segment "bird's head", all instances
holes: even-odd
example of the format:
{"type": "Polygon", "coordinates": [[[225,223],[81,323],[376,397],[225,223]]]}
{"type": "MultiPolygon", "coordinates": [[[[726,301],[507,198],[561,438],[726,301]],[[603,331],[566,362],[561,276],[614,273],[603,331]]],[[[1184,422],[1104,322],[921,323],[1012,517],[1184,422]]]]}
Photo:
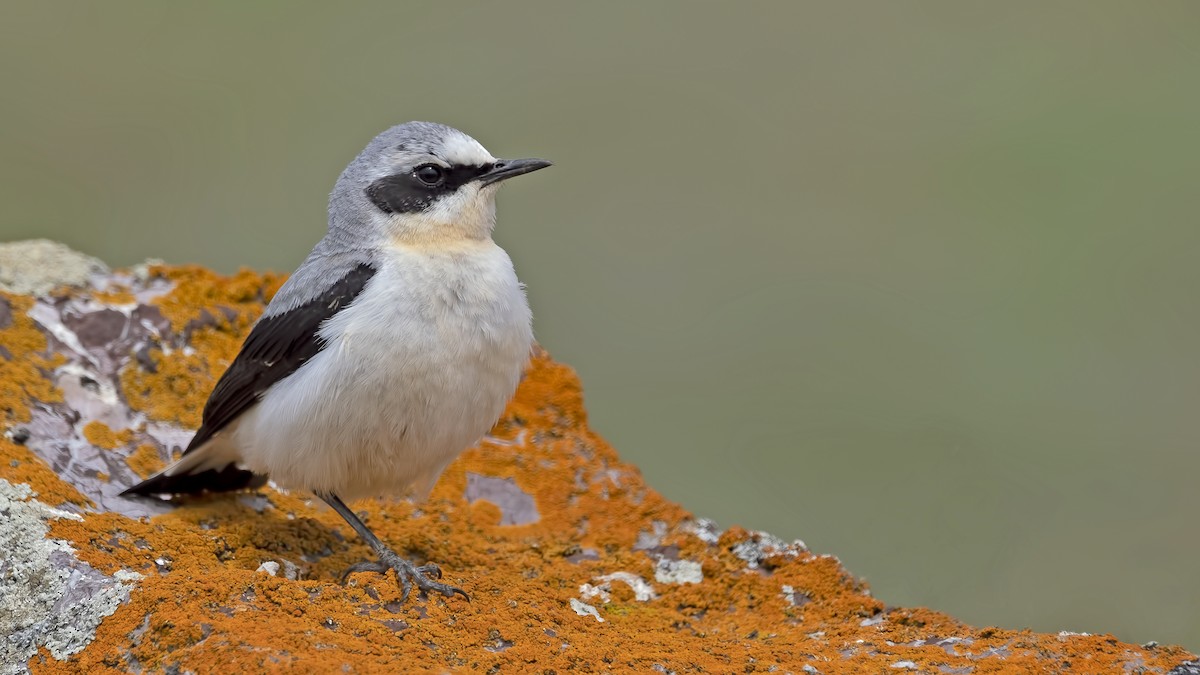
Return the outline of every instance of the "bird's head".
{"type": "Polygon", "coordinates": [[[391,128],[377,136],[343,172],[336,184],[330,200],[330,228],[361,238],[370,238],[382,244],[434,245],[462,240],[488,239],[495,223],[495,190],[503,180],[550,166],[550,162],[539,159],[504,160],[493,157],[480,143],[457,129],[429,122],[410,122],[391,128]]]}

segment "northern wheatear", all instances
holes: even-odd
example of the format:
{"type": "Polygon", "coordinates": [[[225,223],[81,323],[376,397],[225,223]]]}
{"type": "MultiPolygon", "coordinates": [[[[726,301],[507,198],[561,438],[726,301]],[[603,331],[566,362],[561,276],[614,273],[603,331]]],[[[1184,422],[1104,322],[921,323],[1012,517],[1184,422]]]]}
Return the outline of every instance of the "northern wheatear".
{"type": "Polygon", "coordinates": [[[406,598],[413,587],[450,596],[464,591],[437,581],[442,572],[434,563],[418,567],[386,546],[341,500],[406,493],[425,498],[445,467],[493,426],[512,395],[529,360],[533,341],[530,308],[508,255],[493,240],[496,190],[501,181],[550,166],[542,159],[499,160],[463,132],[438,124],[412,121],[377,135],[341,174],[330,197],[328,232],[273,298],[207,400],[201,424],[181,459],[123,494],[153,495],[229,491],[261,486],[270,477],[279,487],[310,490],[336,510],[374,550],[379,561],[358,563],[345,572],[394,570],[406,598]]]}

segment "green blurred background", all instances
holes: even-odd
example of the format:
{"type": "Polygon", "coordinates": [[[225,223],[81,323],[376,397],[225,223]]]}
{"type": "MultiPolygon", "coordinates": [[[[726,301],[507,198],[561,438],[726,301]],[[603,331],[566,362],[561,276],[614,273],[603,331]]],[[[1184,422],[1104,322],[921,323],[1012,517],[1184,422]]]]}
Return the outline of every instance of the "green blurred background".
{"type": "Polygon", "coordinates": [[[962,2],[850,3],[480,3],[4,3],[0,8],[0,238],[54,237],[120,266],[146,259],[291,270],[324,231],[326,196],[338,172],[375,133],[396,122],[425,118],[461,127],[499,156],[545,156],[557,166],[505,188],[498,235],[530,289],[540,341],[582,373],[594,425],[663,492],[703,515],[804,540],[816,551],[837,554],[888,603],[932,605],[976,624],[1114,633],[1122,639],[1172,641],[1200,650],[1199,306],[1200,3],[962,2]]]}

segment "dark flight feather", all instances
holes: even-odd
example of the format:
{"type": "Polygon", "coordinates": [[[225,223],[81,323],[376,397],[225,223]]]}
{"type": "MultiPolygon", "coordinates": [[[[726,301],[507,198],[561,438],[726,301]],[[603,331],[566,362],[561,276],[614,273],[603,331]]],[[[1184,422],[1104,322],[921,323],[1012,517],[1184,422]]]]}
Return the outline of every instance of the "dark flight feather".
{"type": "Polygon", "coordinates": [[[256,488],[265,484],[269,477],[239,468],[234,464],[230,464],[220,469],[209,469],[194,473],[184,473],[171,476],[159,473],[134,486],[123,491],[120,495],[176,495],[225,492],[256,488]]]}
{"type": "MultiPolygon", "coordinates": [[[[375,273],[375,268],[361,263],[327,290],[311,300],[288,311],[260,319],[254,326],[235,359],[216,384],[204,408],[201,425],[184,452],[184,456],[197,449],[255,404],[272,385],[293,373],[325,347],[318,333],[322,323],[353,302],[375,273]]],[[[230,465],[222,468],[172,476],[158,475],[128,489],[121,494],[175,494],[208,491],[230,491],[262,485],[267,478],[230,465]]]]}

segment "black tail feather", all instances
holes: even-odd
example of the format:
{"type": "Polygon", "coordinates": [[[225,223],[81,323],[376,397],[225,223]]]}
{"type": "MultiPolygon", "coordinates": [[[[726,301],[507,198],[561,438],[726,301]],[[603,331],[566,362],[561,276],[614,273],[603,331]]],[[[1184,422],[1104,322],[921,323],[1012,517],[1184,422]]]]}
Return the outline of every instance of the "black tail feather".
{"type": "Polygon", "coordinates": [[[123,491],[121,496],[140,495],[146,496],[163,495],[198,494],[205,492],[227,492],[259,488],[267,482],[267,476],[239,468],[234,464],[230,464],[219,470],[211,469],[195,473],[170,476],[163,474],[158,474],[123,491]]]}

